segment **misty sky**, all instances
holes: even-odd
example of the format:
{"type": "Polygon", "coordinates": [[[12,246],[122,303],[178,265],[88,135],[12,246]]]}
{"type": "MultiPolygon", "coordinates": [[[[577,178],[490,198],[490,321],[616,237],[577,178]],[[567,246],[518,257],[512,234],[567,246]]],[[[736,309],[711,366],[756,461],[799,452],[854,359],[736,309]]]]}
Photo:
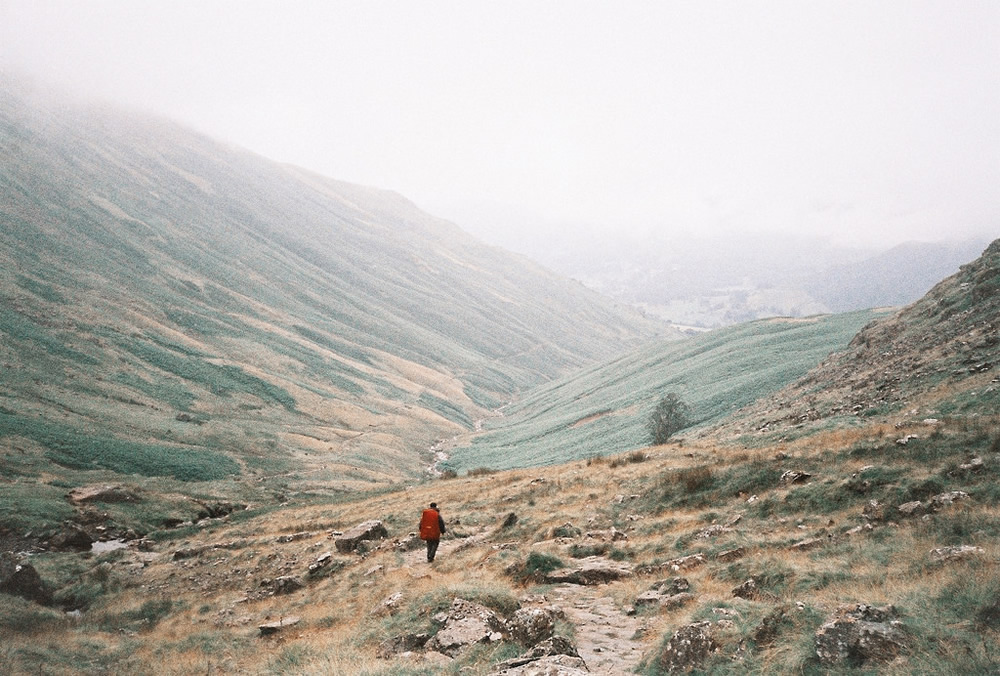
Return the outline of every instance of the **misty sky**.
{"type": "Polygon", "coordinates": [[[510,226],[632,228],[688,232],[762,230],[823,234],[839,242],[878,243],[1000,233],[1000,1],[836,1],[628,2],[532,1],[524,2],[342,2],[85,1],[0,0],[0,68],[165,115],[264,155],[311,168],[335,178],[397,190],[430,211],[470,226],[474,220],[510,226]]]}

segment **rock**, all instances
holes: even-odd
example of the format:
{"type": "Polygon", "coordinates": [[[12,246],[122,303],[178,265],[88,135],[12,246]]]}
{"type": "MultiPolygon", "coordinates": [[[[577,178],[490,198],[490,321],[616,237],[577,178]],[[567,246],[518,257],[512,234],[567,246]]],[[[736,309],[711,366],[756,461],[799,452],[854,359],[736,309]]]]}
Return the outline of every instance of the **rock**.
{"type": "Polygon", "coordinates": [[[688,570],[705,564],[706,560],[703,554],[697,553],[668,561],[665,565],[668,570],[675,571],[688,570]]]}
{"type": "Polygon", "coordinates": [[[26,563],[15,566],[13,571],[7,578],[0,581],[0,593],[16,596],[44,605],[51,605],[53,601],[52,593],[48,586],[41,578],[34,567],[26,563]]]}
{"type": "Polygon", "coordinates": [[[732,531],[733,529],[719,524],[715,524],[700,530],[695,534],[695,538],[702,539],[710,539],[732,531]]]}
{"type": "Polygon", "coordinates": [[[281,576],[276,578],[263,580],[260,586],[268,587],[273,595],[289,594],[304,588],[305,585],[297,578],[293,576],[281,576]]]}
{"type": "Polygon", "coordinates": [[[139,496],[134,489],[129,489],[119,485],[92,485],[88,486],[75,488],[68,493],[67,498],[75,504],[84,504],[93,502],[116,503],[139,501],[139,496]]]}
{"type": "Polygon", "coordinates": [[[914,434],[908,434],[901,438],[895,440],[895,444],[904,446],[908,444],[910,440],[919,439],[919,436],[914,434]]]}
{"type": "Polygon", "coordinates": [[[424,648],[431,636],[425,633],[412,633],[397,636],[383,641],[376,649],[376,657],[383,659],[389,659],[400,653],[415,651],[424,648]]]}
{"type": "Polygon", "coordinates": [[[467,647],[479,643],[487,643],[501,640],[506,627],[504,621],[493,611],[481,605],[462,599],[455,599],[449,611],[441,617],[435,616],[434,620],[444,626],[427,644],[428,649],[437,651],[453,657],[467,647]]]}
{"type": "Polygon", "coordinates": [[[265,636],[272,635],[288,627],[298,624],[301,620],[301,618],[296,616],[290,616],[277,621],[259,625],[260,636],[265,636]]]}
{"type": "Polygon", "coordinates": [[[780,478],[780,482],[783,484],[789,484],[804,483],[809,480],[812,476],[810,473],[792,470],[788,470],[783,473],[780,478]]]}
{"type": "Polygon", "coordinates": [[[812,538],[808,538],[795,543],[789,547],[794,551],[807,551],[821,546],[830,540],[829,538],[821,537],[816,537],[812,538]]]}
{"type": "Polygon", "coordinates": [[[497,674],[528,676],[571,676],[578,673],[584,674],[589,673],[585,663],[580,657],[575,647],[568,639],[560,636],[554,636],[539,643],[526,653],[518,657],[499,663],[492,673],[497,674]]]}
{"type": "Polygon", "coordinates": [[[517,523],[518,519],[517,515],[513,512],[509,512],[506,516],[500,526],[501,529],[508,529],[512,527],[517,523]]]}
{"type": "Polygon", "coordinates": [[[984,550],[980,547],[968,545],[955,546],[936,548],[930,551],[930,555],[935,562],[941,563],[958,561],[984,553],[984,550]]]}
{"type": "Polygon", "coordinates": [[[318,534],[314,532],[300,532],[296,533],[279,536],[275,541],[279,544],[284,544],[311,538],[318,534]]]}
{"type": "Polygon", "coordinates": [[[93,540],[90,535],[76,525],[69,525],[50,540],[50,547],[57,551],[88,551],[92,548],[93,540]]]}
{"type": "Polygon", "coordinates": [[[585,585],[597,585],[629,577],[635,573],[628,564],[612,561],[601,557],[591,556],[580,560],[578,565],[549,572],[544,577],[545,583],[569,583],[585,585]]]}
{"type": "Polygon", "coordinates": [[[743,583],[732,590],[732,594],[734,597],[743,598],[749,600],[758,600],[761,596],[761,592],[754,578],[749,578],[743,583]]]}
{"type": "Polygon", "coordinates": [[[396,614],[399,610],[401,602],[404,596],[402,592],[397,592],[385,598],[378,606],[376,606],[370,613],[376,616],[390,616],[396,614]]]}
{"type": "Polygon", "coordinates": [[[555,620],[562,615],[561,609],[554,607],[546,608],[524,608],[517,610],[507,623],[507,628],[510,638],[524,646],[533,646],[553,636],[555,629],[555,620]]]}
{"type": "Polygon", "coordinates": [[[689,593],[690,587],[688,580],[682,577],[676,577],[670,580],[660,580],[653,584],[650,589],[636,597],[634,607],[641,607],[655,604],[662,610],[671,610],[682,606],[694,599],[694,595],[689,593]]]}
{"type": "Polygon", "coordinates": [[[966,500],[970,497],[965,491],[950,491],[933,496],[929,501],[928,507],[933,511],[937,511],[950,506],[955,502],[966,500]]]}
{"type": "Polygon", "coordinates": [[[826,665],[844,664],[849,660],[853,662],[884,662],[892,659],[906,647],[906,639],[901,623],[894,619],[896,614],[892,605],[880,608],[863,604],[848,606],[842,606],[835,611],[820,628],[815,635],[815,647],[817,658],[826,665]]]}
{"type": "Polygon", "coordinates": [[[712,622],[702,621],[683,626],[675,632],[661,652],[658,661],[659,665],[664,671],[669,672],[694,669],[700,666],[709,655],[716,651],[719,647],[712,635],[712,622]]]}
{"type": "Polygon", "coordinates": [[[715,559],[721,562],[731,562],[743,558],[747,553],[746,547],[739,547],[734,549],[724,551],[717,554],[715,559]]]}
{"type": "Polygon", "coordinates": [[[314,563],[310,564],[308,571],[308,575],[315,577],[321,574],[321,572],[333,561],[332,552],[327,551],[319,556],[314,563]]]}
{"type": "Polygon", "coordinates": [[[357,550],[361,541],[381,539],[387,537],[387,531],[382,521],[378,520],[370,520],[353,527],[335,539],[335,546],[338,552],[347,553],[357,550]]]}
{"type": "Polygon", "coordinates": [[[776,608],[762,619],[760,624],[753,631],[751,636],[758,647],[765,647],[773,643],[780,631],[780,625],[784,619],[787,612],[784,607],[776,608]]]}
{"type": "Polygon", "coordinates": [[[873,499],[868,501],[863,509],[862,514],[863,518],[869,521],[876,522],[880,522],[885,520],[885,505],[876,499],[873,499]]]}
{"type": "Polygon", "coordinates": [[[586,537],[589,539],[594,539],[603,542],[611,542],[623,540],[627,540],[628,538],[627,534],[623,531],[617,530],[614,526],[609,530],[603,530],[587,532],[586,537]]]}
{"type": "Polygon", "coordinates": [[[975,457],[967,463],[961,464],[958,469],[965,472],[979,472],[986,468],[982,457],[975,457]]]}
{"type": "Polygon", "coordinates": [[[905,503],[898,506],[897,510],[902,516],[907,517],[918,516],[925,513],[927,510],[926,506],[920,501],[913,501],[911,502],[905,503]]]}

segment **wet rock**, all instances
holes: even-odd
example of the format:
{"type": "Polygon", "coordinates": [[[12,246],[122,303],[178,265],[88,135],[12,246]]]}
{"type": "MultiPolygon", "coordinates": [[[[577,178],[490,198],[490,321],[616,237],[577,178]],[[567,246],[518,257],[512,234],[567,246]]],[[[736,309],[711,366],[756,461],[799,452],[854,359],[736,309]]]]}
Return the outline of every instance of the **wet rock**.
{"type": "Polygon", "coordinates": [[[34,567],[26,563],[15,565],[13,570],[7,578],[0,581],[0,593],[16,596],[44,605],[51,605],[53,601],[52,593],[48,586],[42,579],[34,567]]]}
{"type": "Polygon", "coordinates": [[[713,627],[711,622],[703,621],[683,626],[674,633],[662,651],[658,659],[659,666],[666,672],[684,671],[697,668],[714,652],[720,647],[713,636],[713,627]]]}
{"type": "Polygon", "coordinates": [[[380,539],[387,537],[388,533],[382,521],[378,520],[370,520],[353,527],[335,539],[335,546],[338,552],[345,553],[356,551],[362,542],[380,539]]]}
{"type": "Polygon", "coordinates": [[[596,585],[630,577],[634,574],[633,569],[627,564],[613,561],[601,557],[591,556],[580,560],[578,565],[559,569],[546,574],[543,579],[547,583],[568,583],[584,585],[596,585]]]}
{"type": "Polygon", "coordinates": [[[815,634],[815,651],[820,661],[827,665],[837,665],[852,662],[884,662],[890,660],[900,653],[906,646],[906,636],[902,629],[902,623],[896,620],[896,612],[892,606],[878,607],[862,604],[839,607],[828,619],[815,634]]]}

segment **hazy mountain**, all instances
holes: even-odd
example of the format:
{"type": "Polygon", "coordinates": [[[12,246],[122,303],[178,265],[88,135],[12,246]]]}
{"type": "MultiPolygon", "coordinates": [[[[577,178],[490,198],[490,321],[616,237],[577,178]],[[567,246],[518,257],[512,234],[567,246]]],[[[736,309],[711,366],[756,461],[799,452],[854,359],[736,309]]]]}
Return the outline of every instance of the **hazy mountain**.
{"type": "Polygon", "coordinates": [[[192,479],[275,475],[306,467],[334,485],[420,474],[434,441],[472,427],[474,420],[519,391],[671,333],[629,309],[515,255],[481,243],[452,224],[423,213],[399,194],[338,182],[225,145],[165,121],[114,109],[63,100],[8,80],[0,88],[0,369],[0,445],[25,459],[22,469],[5,467],[7,476],[34,475],[41,459],[56,463],[57,474],[106,471],[192,479]]]}
{"type": "Polygon", "coordinates": [[[902,305],[915,301],[942,278],[954,273],[960,264],[973,258],[989,243],[989,238],[928,243],[911,242],[883,250],[838,245],[818,237],[770,233],[733,232],[723,236],[643,228],[623,228],[613,236],[602,230],[581,225],[528,227],[534,215],[490,204],[454,208],[456,221],[496,243],[530,257],[609,296],[642,308],[647,313],[678,324],[712,328],[773,316],[801,316],[902,305]]]}

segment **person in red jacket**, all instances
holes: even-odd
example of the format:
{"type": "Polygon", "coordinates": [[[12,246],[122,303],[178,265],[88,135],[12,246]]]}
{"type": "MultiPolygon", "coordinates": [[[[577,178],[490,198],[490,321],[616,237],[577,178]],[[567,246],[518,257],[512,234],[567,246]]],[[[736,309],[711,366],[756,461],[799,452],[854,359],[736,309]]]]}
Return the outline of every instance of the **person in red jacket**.
{"type": "Polygon", "coordinates": [[[441,535],[446,532],[445,524],[436,504],[432,502],[429,508],[423,511],[419,528],[419,537],[427,543],[427,561],[433,563],[440,540],[441,535]]]}

